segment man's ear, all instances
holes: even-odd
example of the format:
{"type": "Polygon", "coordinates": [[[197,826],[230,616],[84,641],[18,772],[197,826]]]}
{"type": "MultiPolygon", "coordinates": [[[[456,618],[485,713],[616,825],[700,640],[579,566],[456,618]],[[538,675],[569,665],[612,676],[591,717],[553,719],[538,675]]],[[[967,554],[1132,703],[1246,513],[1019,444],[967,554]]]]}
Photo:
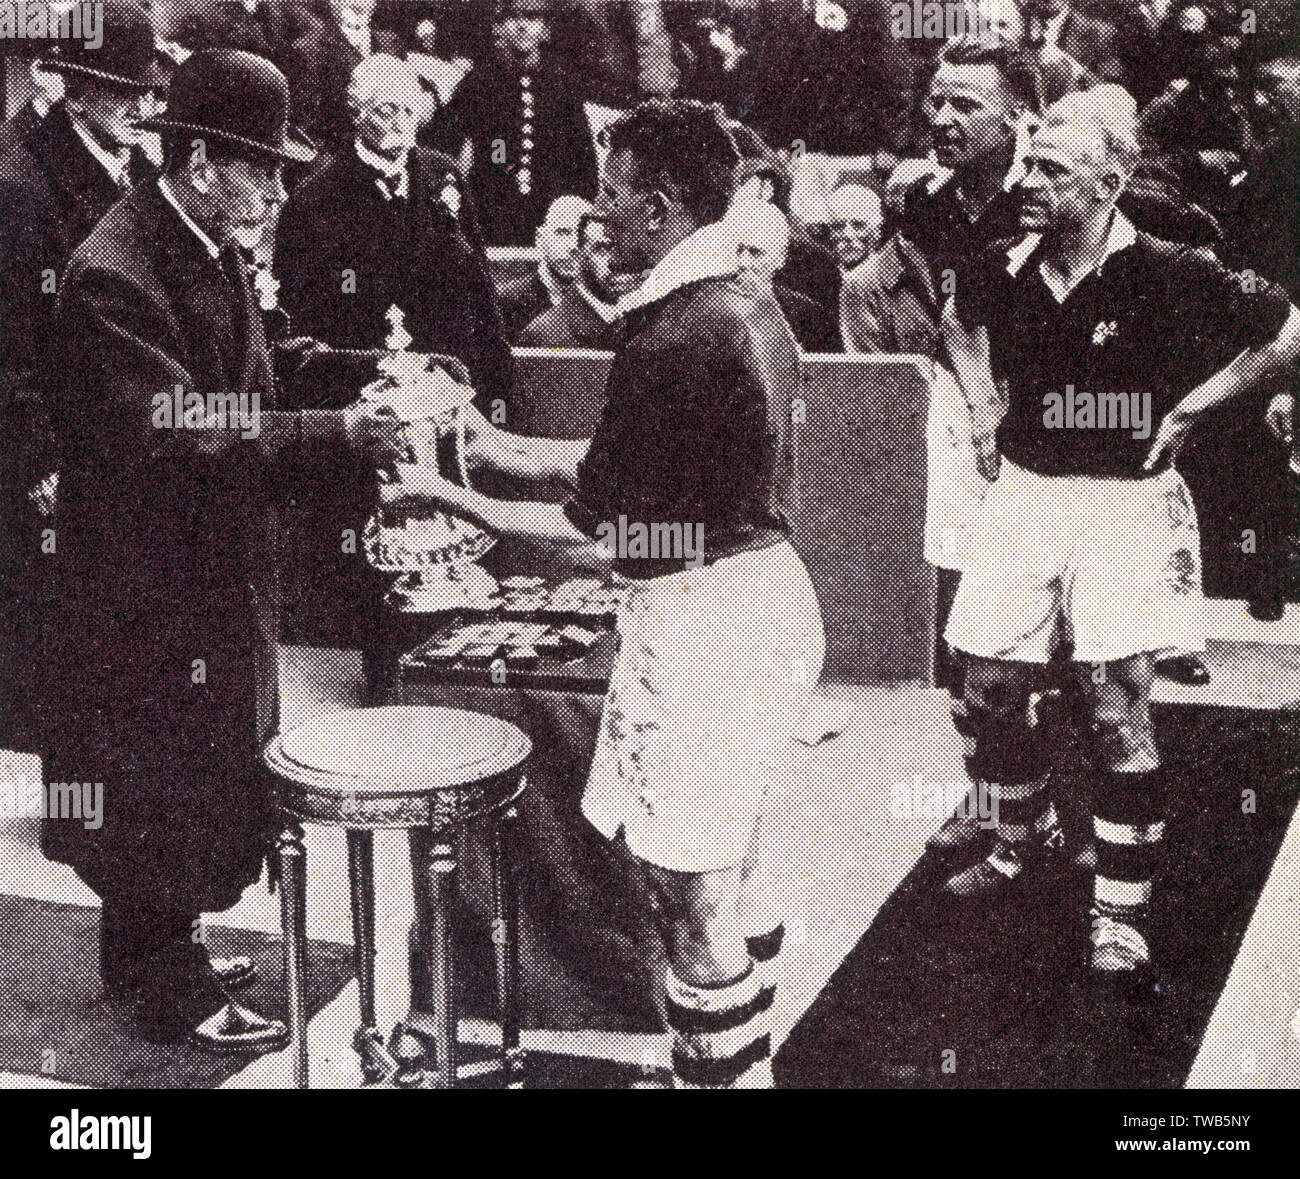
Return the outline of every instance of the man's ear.
{"type": "Polygon", "coordinates": [[[199,159],[192,156],[186,165],[185,174],[190,187],[200,194],[207,195],[211,190],[213,177],[211,163],[206,159],[199,159]]]}

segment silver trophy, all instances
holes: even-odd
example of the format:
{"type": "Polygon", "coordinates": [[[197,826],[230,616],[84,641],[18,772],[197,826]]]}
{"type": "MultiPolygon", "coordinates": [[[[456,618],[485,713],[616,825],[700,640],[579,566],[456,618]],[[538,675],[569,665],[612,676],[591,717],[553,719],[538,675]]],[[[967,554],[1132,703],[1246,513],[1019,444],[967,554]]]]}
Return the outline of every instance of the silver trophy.
{"type": "MultiPolygon", "coordinates": [[[[497,582],[476,563],[495,543],[495,536],[442,509],[377,508],[367,521],[362,540],[367,560],[377,571],[399,575],[390,593],[390,604],[405,612],[438,612],[484,605],[497,591],[497,582]]],[[[441,476],[468,488],[471,484],[465,457],[465,408],[475,395],[466,368],[456,358],[409,352],[412,338],[405,328],[402,309],[392,306],[386,316],[391,329],[384,343],[389,352],[377,364],[382,377],[361,391],[361,398],[387,408],[403,421],[413,463],[436,466],[441,476]]]]}

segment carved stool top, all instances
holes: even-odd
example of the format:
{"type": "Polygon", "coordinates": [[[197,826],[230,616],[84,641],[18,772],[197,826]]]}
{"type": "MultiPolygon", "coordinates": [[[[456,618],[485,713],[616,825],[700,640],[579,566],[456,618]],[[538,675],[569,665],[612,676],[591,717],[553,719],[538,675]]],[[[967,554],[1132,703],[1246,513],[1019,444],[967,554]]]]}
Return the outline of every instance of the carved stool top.
{"type": "Polygon", "coordinates": [[[519,728],[505,721],[479,713],[433,706],[391,706],[345,710],[320,717],[277,736],[267,747],[263,759],[276,778],[279,803],[288,814],[299,819],[355,828],[449,826],[506,805],[520,790],[518,768],[531,753],[531,742],[519,728]]]}

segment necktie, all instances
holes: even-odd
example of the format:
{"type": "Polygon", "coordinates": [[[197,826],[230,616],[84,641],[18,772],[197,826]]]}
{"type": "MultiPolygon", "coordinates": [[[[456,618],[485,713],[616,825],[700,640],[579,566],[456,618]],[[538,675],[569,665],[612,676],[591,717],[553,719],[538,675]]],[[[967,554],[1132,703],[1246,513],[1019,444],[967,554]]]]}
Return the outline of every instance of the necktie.
{"type": "Polygon", "coordinates": [[[376,171],[375,182],[384,196],[386,201],[400,201],[405,199],[406,193],[402,191],[405,172],[387,173],[376,171]]]}

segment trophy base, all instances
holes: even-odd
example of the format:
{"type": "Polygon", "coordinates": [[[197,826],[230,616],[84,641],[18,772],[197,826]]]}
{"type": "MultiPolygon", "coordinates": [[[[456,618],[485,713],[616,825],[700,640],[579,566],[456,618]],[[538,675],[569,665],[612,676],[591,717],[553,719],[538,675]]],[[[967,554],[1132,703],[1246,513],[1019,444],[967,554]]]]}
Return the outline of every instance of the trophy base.
{"type": "Polygon", "coordinates": [[[427,570],[403,574],[389,591],[387,600],[390,607],[402,613],[441,613],[467,609],[483,609],[498,592],[498,582],[477,564],[438,566],[427,570]]]}

